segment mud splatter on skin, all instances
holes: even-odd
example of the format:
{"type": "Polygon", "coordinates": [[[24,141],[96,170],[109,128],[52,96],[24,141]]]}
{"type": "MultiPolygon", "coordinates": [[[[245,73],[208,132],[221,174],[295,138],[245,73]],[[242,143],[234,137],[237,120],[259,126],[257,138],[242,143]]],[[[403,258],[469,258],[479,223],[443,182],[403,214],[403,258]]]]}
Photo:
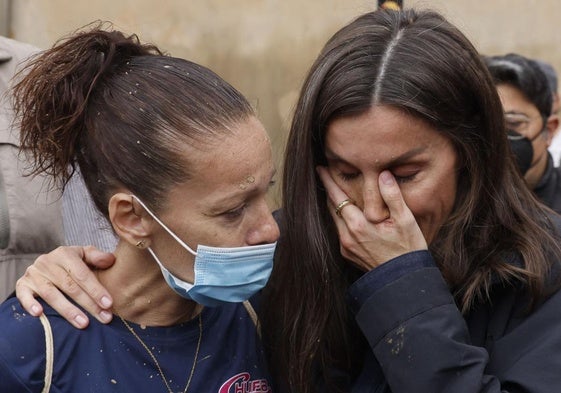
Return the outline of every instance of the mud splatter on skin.
{"type": "Polygon", "coordinates": [[[255,177],[251,175],[249,175],[245,177],[244,181],[243,181],[239,184],[239,188],[242,190],[248,189],[247,188],[247,187],[255,182],[255,177]]]}

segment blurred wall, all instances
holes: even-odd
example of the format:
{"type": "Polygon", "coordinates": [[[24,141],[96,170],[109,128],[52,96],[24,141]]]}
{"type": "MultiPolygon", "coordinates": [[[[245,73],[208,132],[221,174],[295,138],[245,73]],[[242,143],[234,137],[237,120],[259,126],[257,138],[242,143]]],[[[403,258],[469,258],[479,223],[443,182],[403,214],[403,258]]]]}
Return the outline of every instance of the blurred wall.
{"type": "MultiPolygon", "coordinates": [[[[178,57],[184,57],[210,67],[243,92],[257,108],[260,117],[271,134],[277,157],[280,161],[293,104],[306,71],[327,38],[344,24],[359,14],[375,8],[378,1],[352,0],[146,0],[104,0],[90,1],[68,0],[0,0],[0,29],[11,37],[44,48],[48,47],[59,37],[94,20],[110,20],[117,28],[138,34],[142,40],[156,43],[164,50],[178,57]]],[[[433,8],[443,13],[465,33],[483,54],[501,54],[512,51],[549,61],[561,73],[561,0],[404,0],[406,7],[433,8]]]]}

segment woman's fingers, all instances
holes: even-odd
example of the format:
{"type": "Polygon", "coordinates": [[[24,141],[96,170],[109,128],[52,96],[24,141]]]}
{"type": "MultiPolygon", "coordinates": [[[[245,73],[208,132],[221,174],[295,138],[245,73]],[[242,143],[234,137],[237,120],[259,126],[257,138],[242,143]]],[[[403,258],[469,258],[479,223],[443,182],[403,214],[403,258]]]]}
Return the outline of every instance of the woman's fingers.
{"type": "Polygon", "coordinates": [[[40,304],[34,297],[39,296],[50,305],[75,327],[80,328],[84,328],[88,325],[89,321],[84,312],[70,302],[57,287],[55,287],[49,278],[42,276],[33,264],[26,271],[25,275],[18,280],[16,284],[16,294],[23,307],[31,314],[37,316],[41,314],[43,310],[40,304]]]}
{"type": "Polygon", "coordinates": [[[401,191],[399,187],[392,174],[388,171],[382,171],[379,177],[379,191],[384,201],[390,212],[390,217],[394,217],[401,214],[406,206],[401,194],[401,191]]]}
{"type": "Polygon", "coordinates": [[[378,191],[389,213],[386,219],[378,221],[370,221],[361,209],[353,203],[345,203],[350,198],[336,183],[326,168],[318,167],[317,171],[328,195],[328,203],[331,214],[337,227],[341,248],[341,253],[344,257],[363,269],[369,270],[395,257],[411,251],[427,248],[426,242],[413,214],[405,202],[398,184],[390,171],[382,171],[378,178],[378,191]]]}
{"type": "Polygon", "coordinates": [[[99,307],[103,309],[109,309],[112,305],[112,298],[108,291],[100,284],[92,270],[85,264],[82,261],[95,268],[100,269],[105,269],[113,265],[115,261],[115,256],[111,253],[103,252],[92,246],[78,247],[81,254],[81,259],[75,258],[69,249],[68,261],[73,263],[72,271],[70,272],[72,277],[83,291],[92,299],[96,302],[99,307]]]}
{"type": "Polygon", "coordinates": [[[412,250],[427,249],[426,241],[411,211],[408,207],[404,200],[399,187],[393,175],[388,171],[382,171],[379,177],[379,189],[381,196],[389,210],[392,221],[396,224],[396,228],[402,235],[404,247],[412,250]]]}
{"type": "MultiPolygon", "coordinates": [[[[317,167],[317,172],[325,188],[328,195],[329,203],[331,207],[330,212],[332,215],[342,217],[344,211],[351,208],[358,209],[354,204],[354,203],[339,187],[332,178],[326,168],[322,167],[317,167]],[[348,201],[348,203],[344,202],[348,201]]],[[[337,224],[338,220],[335,220],[337,224]]]]}
{"type": "Polygon", "coordinates": [[[108,292],[98,281],[95,275],[88,267],[85,262],[99,268],[106,268],[114,263],[114,255],[102,252],[92,247],[60,247],[50,253],[38,257],[32,266],[28,268],[24,276],[17,281],[16,288],[16,294],[25,309],[33,315],[39,315],[42,310],[41,306],[34,297],[39,296],[77,328],[83,328],[87,326],[89,321],[85,313],[66,298],[63,294],[67,295],[103,323],[108,323],[113,316],[108,310],[112,304],[112,299],[108,292]]]}
{"type": "Polygon", "coordinates": [[[25,310],[29,312],[32,315],[38,317],[43,313],[43,309],[41,305],[35,298],[37,294],[32,285],[28,282],[29,278],[27,276],[28,272],[27,269],[25,275],[18,280],[15,287],[18,300],[19,300],[25,310]]]}

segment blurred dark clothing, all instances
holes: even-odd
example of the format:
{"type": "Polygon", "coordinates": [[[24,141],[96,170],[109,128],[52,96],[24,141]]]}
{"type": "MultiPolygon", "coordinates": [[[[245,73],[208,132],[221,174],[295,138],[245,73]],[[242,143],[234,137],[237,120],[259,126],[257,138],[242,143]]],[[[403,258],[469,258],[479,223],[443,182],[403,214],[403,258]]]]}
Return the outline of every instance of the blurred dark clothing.
{"type": "Polygon", "coordinates": [[[544,174],[535,189],[533,190],[537,197],[546,205],[557,213],[561,215],[561,167],[554,167],[553,159],[550,153],[548,153],[548,163],[544,174]]]}

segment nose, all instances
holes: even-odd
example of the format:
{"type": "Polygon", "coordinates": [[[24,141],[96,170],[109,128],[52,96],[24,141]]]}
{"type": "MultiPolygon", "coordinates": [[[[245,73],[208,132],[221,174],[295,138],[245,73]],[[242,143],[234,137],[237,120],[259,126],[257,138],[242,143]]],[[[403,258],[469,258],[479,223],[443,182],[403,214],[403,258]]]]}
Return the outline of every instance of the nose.
{"type": "Polygon", "coordinates": [[[363,212],[367,220],[373,223],[379,223],[389,218],[390,214],[387,206],[380,193],[377,176],[372,176],[364,180],[362,192],[362,202],[363,212]]]}
{"type": "Polygon", "coordinates": [[[256,245],[276,242],[281,234],[277,223],[272,214],[268,205],[265,201],[260,203],[256,214],[255,223],[253,229],[249,232],[247,241],[248,245],[256,245]]]}

